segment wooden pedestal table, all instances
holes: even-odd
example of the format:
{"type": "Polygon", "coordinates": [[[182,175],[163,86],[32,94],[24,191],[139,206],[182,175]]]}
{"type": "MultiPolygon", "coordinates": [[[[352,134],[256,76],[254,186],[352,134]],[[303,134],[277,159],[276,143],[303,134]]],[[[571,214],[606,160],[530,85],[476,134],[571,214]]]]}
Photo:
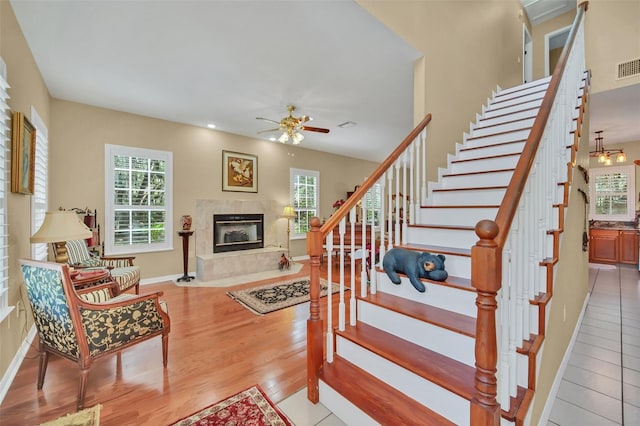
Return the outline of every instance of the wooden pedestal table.
{"type": "Polygon", "coordinates": [[[178,282],[183,281],[189,282],[196,277],[188,275],[188,265],[189,243],[189,238],[195,231],[179,231],[178,234],[182,237],[183,243],[183,276],[177,279],[178,282]]]}

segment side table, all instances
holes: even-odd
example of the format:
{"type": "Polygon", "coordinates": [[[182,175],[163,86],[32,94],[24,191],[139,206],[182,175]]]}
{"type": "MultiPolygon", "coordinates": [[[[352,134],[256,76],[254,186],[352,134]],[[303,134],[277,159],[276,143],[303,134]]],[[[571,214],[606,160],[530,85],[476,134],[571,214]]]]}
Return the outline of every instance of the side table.
{"type": "Polygon", "coordinates": [[[196,277],[188,275],[188,265],[189,243],[189,238],[195,231],[179,231],[178,234],[182,237],[183,243],[183,276],[177,279],[178,282],[183,281],[189,282],[196,277]]]}

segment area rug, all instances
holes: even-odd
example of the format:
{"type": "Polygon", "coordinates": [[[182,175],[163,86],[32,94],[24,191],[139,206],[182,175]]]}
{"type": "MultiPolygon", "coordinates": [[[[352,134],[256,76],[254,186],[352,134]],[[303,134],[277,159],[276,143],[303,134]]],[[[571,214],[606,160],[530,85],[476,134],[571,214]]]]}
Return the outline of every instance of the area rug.
{"type": "MultiPolygon", "coordinates": [[[[298,278],[285,281],[262,285],[240,290],[227,292],[226,294],[256,314],[265,314],[302,303],[309,301],[309,278],[298,278]]],[[[326,280],[321,279],[321,297],[326,296],[328,287],[326,280]]],[[[334,283],[332,286],[332,293],[339,292],[339,285],[334,283]]]]}
{"type": "Polygon", "coordinates": [[[99,426],[100,422],[100,415],[101,405],[99,404],[92,407],[73,413],[68,414],[55,420],[43,423],[39,426],[99,426]]]}
{"type": "Polygon", "coordinates": [[[257,385],[203,409],[169,426],[185,426],[189,425],[204,426],[250,425],[261,426],[294,426],[290,421],[268,398],[261,388],[257,385]]]}

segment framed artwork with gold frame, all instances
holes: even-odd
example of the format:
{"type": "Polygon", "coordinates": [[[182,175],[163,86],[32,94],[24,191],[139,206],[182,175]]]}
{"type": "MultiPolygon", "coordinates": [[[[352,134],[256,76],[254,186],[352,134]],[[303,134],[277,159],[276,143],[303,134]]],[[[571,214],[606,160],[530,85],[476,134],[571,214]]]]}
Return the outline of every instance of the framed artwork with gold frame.
{"type": "Polygon", "coordinates": [[[29,194],[34,194],[34,184],[36,144],[36,129],[21,112],[14,112],[12,120],[12,152],[11,175],[11,191],[16,193],[29,194]]]}
{"type": "Polygon", "coordinates": [[[222,173],[222,191],[249,192],[258,193],[258,160],[257,156],[242,153],[227,151],[223,150],[222,173]]]}

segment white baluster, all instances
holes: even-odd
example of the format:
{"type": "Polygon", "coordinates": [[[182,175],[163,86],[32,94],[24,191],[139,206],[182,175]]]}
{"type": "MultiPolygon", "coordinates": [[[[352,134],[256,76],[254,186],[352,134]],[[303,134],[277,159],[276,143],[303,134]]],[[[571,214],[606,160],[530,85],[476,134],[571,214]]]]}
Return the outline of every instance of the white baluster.
{"type": "Polygon", "coordinates": [[[350,266],[350,282],[351,286],[350,297],[350,325],[355,327],[356,323],[356,302],[355,295],[356,291],[355,284],[355,260],[354,256],[355,252],[355,239],[356,217],[356,212],[357,206],[354,206],[350,211],[349,219],[350,221],[350,246],[349,250],[350,266]]]}
{"type": "Polygon", "coordinates": [[[331,290],[332,288],[332,269],[333,237],[333,231],[330,231],[325,240],[325,245],[328,253],[327,266],[327,283],[328,287],[327,300],[327,325],[326,348],[327,346],[326,354],[327,362],[332,364],[333,360],[334,351],[333,344],[333,332],[332,317],[333,319],[332,310],[332,303],[333,295],[331,290]]]}
{"type": "Polygon", "coordinates": [[[366,249],[367,237],[366,239],[367,233],[366,234],[367,219],[368,211],[366,203],[367,198],[373,202],[372,189],[370,188],[367,193],[361,204],[361,232],[362,238],[360,250],[361,252],[361,278],[360,282],[361,290],[361,297],[366,297],[367,295],[368,280],[367,279],[367,263],[368,253],[366,249]]]}
{"type": "Polygon", "coordinates": [[[339,330],[344,332],[346,324],[346,309],[344,297],[345,286],[344,279],[344,262],[345,258],[344,241],[344,237],[346,230],[346,219],[344,216],[339,223],[339,234],[340,240],[339,253],[339,265],[340,287],[339,317],[339,330]]]}
{"type": "Polygon", "coordinates": [[[391,250],[393,247],[393,231],[394,227],[393,218],[393,211],[394,205],[392,196],[393,188],[392,184],[393,182],[393,172],[394,168],[393,166],[386,172],[388,180],[388,216],[388,224],[387,228],[388,236],[388,250],[391,250]]]}
{"type": "Polygon", "coordinates": [[[395,233],[395,237],[394,242],[396,246],[400,245],[401,241],[400,209],[402,206],[400,202],[400,171],[401,163],[399,159],[395,164],[395,207],[395,227],[394,231],[395,233]]]}

